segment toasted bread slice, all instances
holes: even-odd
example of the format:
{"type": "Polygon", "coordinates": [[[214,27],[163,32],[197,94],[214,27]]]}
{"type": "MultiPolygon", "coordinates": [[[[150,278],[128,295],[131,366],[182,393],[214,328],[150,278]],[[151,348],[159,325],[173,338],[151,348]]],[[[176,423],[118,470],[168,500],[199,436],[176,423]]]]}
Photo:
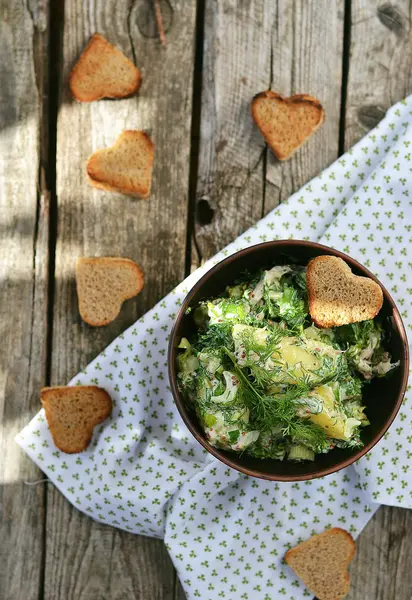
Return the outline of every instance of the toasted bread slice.
{"type": "Polygon", "coordinates": [[[355,554],[356,546],[352,536],[345,530],[338,528],[332,528],[301,543],[287,552],[285,556],[286,563],[291,567],[306,586],[319,600],[339,600],[348,594],[350,586],[350,578],[347,568],[355,554]]]}
{"type": "Polygon", "coordinates": [[[323,108],[317,99],[307,94],[300,94],[285,98],[275,92],[269,90],[258,94],[253,99],[251,106],[252,117],[277,159],[281,161],[289,158],[323,123],[325,114],[323,108]]]}
{"type": "Polygon", "coordinates": [[[144,286],[144,277],[141,268],[133,261],[127,258],[105,257],[95,258],[79,258],[76,267],[76,280],[80,315],[84,321],[93,326],[103,326],[113,321],[118,315],[124,301],[138,295],[144,286]]]}
{"type": "Polygon", "coordinates": [[[319,256],[309,262],[307,269],[307,284],[309,304],[309,311],[312,319],[318,327],[327,328],[358,322],[373,318],[379,313],[383,303],[383,293],[381,287],[376,282],[369,278],[354,275],[348,265],[341,258],[333,256],[319,256]]]}
{"type": "Polygon", "coordinates": [[[104,98],[121,98],[129,96],[136,92],[141,82],[141,73],[136,67],[121,51],[111,44],[99,33],[95,33],[72,70],[69,79],[69,87],[74,98],[82,102],[90,102],[104,98]]]}
{"type": "Polygon", "coordinates": [[[94,427],[108,418],[112,411],[112,399],[106,391],[96,386],[78,386],[70,387],[62,386],[60,387],[49,387],[41,389],[41,401],[44,408],[50,431],[56,446],[65,453],[79,453],[86,449],[92,438],[94,427]]]}
{"type": "Polygon", "coordinates": [[[113,146],[105,149],[97,150],[88,160],[86,169],[89,181],[93,186],[104,190],[117,192],[142,198],[147,198],[150,194],[154,154],[154,146],[148,135],[142,131],[127,130],[120,135],[113,146]]]}

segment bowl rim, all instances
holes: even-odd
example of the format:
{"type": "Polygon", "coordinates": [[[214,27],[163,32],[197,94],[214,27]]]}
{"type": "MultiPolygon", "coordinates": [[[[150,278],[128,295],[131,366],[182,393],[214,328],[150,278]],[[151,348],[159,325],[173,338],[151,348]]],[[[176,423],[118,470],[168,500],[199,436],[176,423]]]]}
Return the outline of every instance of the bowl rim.
{"type": "Polygon", "coordinates": [[[409,347],[405,328],[399,311],[391,295],[375,275],[355,259],[348,255],[327,245],[304,240],[284,239],[282,240],[273,240],[249,246],[238,251],[224,258],[205,272],[189,291],[183,301],[176,317],[170,333],[168,348],[168,375],[174,401],[181,417],[192,435],[209,453],[228,466],[246,475],[264,480],[289,482],[310,480],[326,476],[339,471],[353,464],[370,451],[383,437],[393,422],[401,407],[408,383],[409,369],[409,347]],[[203,285],[207,281],[224,266],[235,261],[240,257],[254,252],[258,248],[286,247],[291,245],[312,248],[328,252],[343,259],[351,266],[361,271],[363,275],[372,279],[381,287],[384,297],[389,303],[393,311],[393,317],[400,337],[403,350],[403,370],[401,387],[395,404],[390,415],[385,424],[374,438],[350,457],[331,466],[307,475],[273,475],[260,472],[237,464],[232,459],[213,446],[194,428],[183,398],[177,386],[177,377],[176,362],[177,348],[174,343],[179,326],[193,297],[203,285]]]}

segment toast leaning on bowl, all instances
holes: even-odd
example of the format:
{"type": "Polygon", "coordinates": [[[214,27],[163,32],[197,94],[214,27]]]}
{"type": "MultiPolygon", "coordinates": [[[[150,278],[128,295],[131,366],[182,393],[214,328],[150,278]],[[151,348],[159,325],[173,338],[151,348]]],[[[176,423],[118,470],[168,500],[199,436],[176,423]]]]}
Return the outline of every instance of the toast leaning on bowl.
{"type": "Polygon", "coordinates": [[[321,328],[329,328],[362,321],[374,318],[382,308],[383,302],[383,293],[380,285],[370,278],[357,276],[353,274],[349,266],[341,258],[333,256],[319,256],[309,262],[307,269],[307,286],[310,315],[315,324],[321,328]]]}

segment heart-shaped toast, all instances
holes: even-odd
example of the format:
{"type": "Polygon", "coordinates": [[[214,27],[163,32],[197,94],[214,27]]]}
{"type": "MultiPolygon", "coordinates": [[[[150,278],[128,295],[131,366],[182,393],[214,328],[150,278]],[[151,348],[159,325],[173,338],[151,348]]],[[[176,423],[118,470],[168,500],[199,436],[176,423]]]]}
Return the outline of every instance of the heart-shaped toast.
{"type": "Polygon", "coordinates": [[[252,117],[269,146],[278,160],[286,160],[321,126],[324,120],[324,109],[316,98],[305,94],[296,95],[286,98],[275,92],[269,90],[258,94],[253,99],[251,106],[252,117]]]}
{"type": "Polygon", "coordinates": [[[93,186],[104,190],[117,192],[142,198],[146,198],[150,195],[152,173],[154,157],[154,146],[148,135],[142,131],[127,130],[123,132],[112,147],[98,150],[89,158],[86,169],[89,181],[93,186]]]}
{"type": "Polygon", "coordinates": [[[70,387],[63,386],[45,388],[41,389],[41,400],[53,440],[57,448],[66,453],[77,453],[86,449],[92,438],[94,427],[102,422],[110,416],[112,409],[112,400],[106,391],[96,386],[76,386],[70,387]]]}
{"type": "Polygon", "coordinates": [[[72,70],[69,79],[69,87],[74,98],[82,102],[90,102],[104,98],[121,98],[129,96],[137,91],[141,82],[141,76],[139,71],[133,63],[118,49],[107,41],[102,35],[95,33],[72,70]]]}
{"type": "Polygon", "coordinates": [[[338,600],[345,597],[349,593],[350,583],[350,577],[348,571],[348,566],[355,554],[356,546],[351,535],[343,529],[337,528],[332,528],[301,543],[287,552],[285,556],[285,560],[312,593],[320,600],[338,600]]]}
{"type": "Polygon", "coordinates": [[[318,327],[327,328],[358,322],[374,318],[382,308],[383,300],[383,293],[379,284],[367,277],[355,276],[345,261],[338,257],[332,256],[319,256],[309,262],[306,275],[309,305],[309,311],[312,319],[318,327]]]}
{"type": "Polygon", "coordinates": [[[84,321],[93,326],[103,326],[114,320],[118,315],[124,301],[138,295],[142,289],[144,284],[143,272],[135,262],[127,258],[115,257],[94,257],[90,258],[79,258],[76,267],[76,280],[80,315],[84,321]]]}

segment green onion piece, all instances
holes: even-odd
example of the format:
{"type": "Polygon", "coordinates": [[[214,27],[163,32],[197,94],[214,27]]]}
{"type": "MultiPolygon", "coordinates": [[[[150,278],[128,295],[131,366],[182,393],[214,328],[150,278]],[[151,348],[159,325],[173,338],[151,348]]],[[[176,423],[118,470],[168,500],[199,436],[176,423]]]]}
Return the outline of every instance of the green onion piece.
{"type": "Polygon", "coordinates": [[[212,414],[209,413],[204,416],[204,421],[207,427],[212,427],[217,421],[216,417],[212,414]]]}
{"type": "Polygon", "coordinates": [[[191,345],[187,338],[183,337],[181,340],[179,345],[178,346],[179,349],[187,349],[191,347],[191,345]]]}
{"type": "Polygon", "coordinates": [[[196,371],[199,366],[199,363],[196,357],[192,355],[190,355],[185,359],[184,360],[182,356],[181,367],[182,372],[186,373],[190,373],[196,371]]]}
{"type": "Polygon", "coordinates": [[[315,453],[310,449],[305,446],[301,445],[292,445],[289,451],[288,456],[288,460],[306,460],[313,461],[315,457],[315,453]]]}

